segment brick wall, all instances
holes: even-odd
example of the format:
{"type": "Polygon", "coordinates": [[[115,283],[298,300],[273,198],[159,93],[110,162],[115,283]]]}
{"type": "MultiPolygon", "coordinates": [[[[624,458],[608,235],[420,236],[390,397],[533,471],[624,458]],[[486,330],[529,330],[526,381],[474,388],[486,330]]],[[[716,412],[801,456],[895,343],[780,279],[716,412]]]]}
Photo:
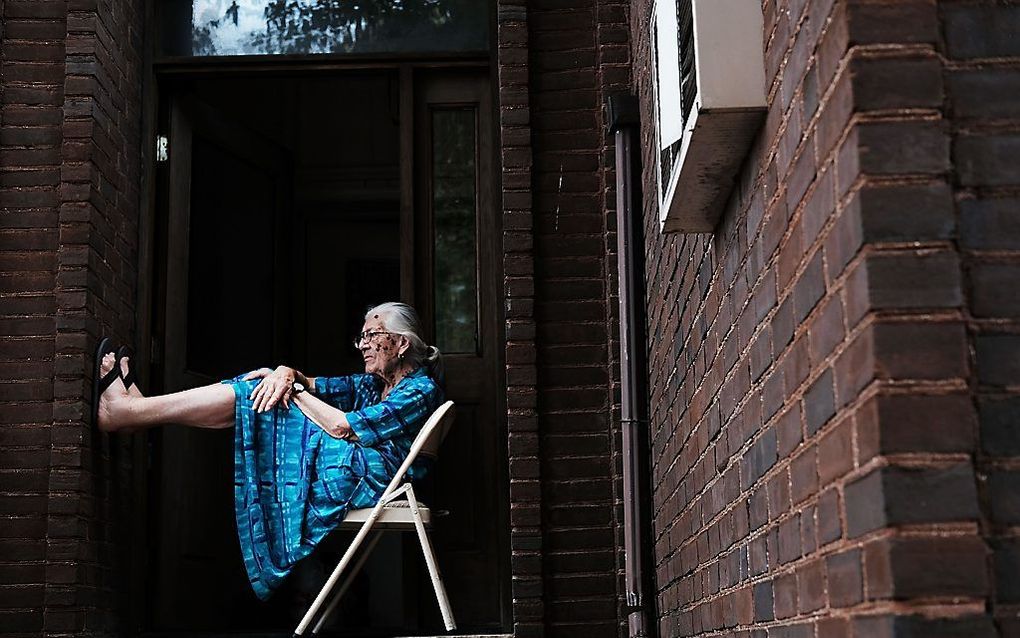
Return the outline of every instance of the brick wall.
{"type": "Polygon", "coordinates": [[[544,620],[541,515],[542,500],[537,409],[536,337],[533,228],[534,224],[531,188],[533,164],[530,103],[528,11],[524,0],[501,0],[498,4],[498,67],[503,225],[503,260],[506,331],[506,364],[508,447],[511,508],[511,559],[513,632],[517,636],[541,636],[544,620]]]}
{"type": "Polygon", "coordinates": [[[130,441],[111,441],[91,431],[88,422],[92,349],[102,333],[129,343],[133,332],[140,148],[139,143],[141,73],[139,55],[141,23],[135,2],[74,0],[9,0],[3,3],[3,92],[0,176],[0,232],[3,287],[0,292],[5,337],[0,354],[3,420],[0,426],[0,589],[0,632],[36,635],[100,633],[114,629],[124,613],[124,527],[115,524],[130,499],[131,482],[114,476],[127,472],[130,441]]]}
{"type": "Polygon", "coordinates": [[[57,269],[60,157],[64,71],[63,67],[66,12],[63,3],[40,4],[8,1],[3,4],[2,92],[0,116],[0,243],[0,315],[4,331],[0,346],[2,424],[0,430],[0,626],[6,632],[41,632],[49,548],[46,541],[51,457],[51,426],[54,416],[53,395],[55,316],[55,273],[57,269]]]}
{"type": "Polygon", "coordinates": [[[968,373],[965,379],[967,393],[976,404],[976,416],[968,414],[966,423],[973,438],[976,426],[978,443],[974,449],[980,506],[978,527],[988,546],[981,551],[991,553],[983,581],[991,610],[1001,636],[1020,636],[1020,539],[1017,526],[1020,521],[1020,363],[1020,309],[1017,283],[1020,279],[1020,165],[1016,160],[1020,147],[1020,44],[1015,36],[1020,28],[1020,5],[1010,2],[939,2],[939,47],[944,95],[941,108],[950,145],[952,200],[943,207],[955,226],[952,246],[956,251],[963,292],[960,304],[966,321],[968,373]]]}
{"type": "MultiPolygon", "coordinates": [[[[1002,90],[1015,76],[1017,5],[991,2],[769,0],[763,1],[769,111],[716,230],[712,235],[662,235],[653,202],[645,203],[655,554],[661,635],[716,634],[767,628],[770,636],[878,636],[952,632],[956,635],[996,635],[985,606],[991,597],[1004,636],[1014,633],[1017,542],[1011,529],[1017,496],[1012,416],[1017,369],[1009,295],[1017,172],[1006,158],[1017,145],[1015,96],[1002,90]]],[[[649,2],[637,2],[632,10],[636,89],[642,100],[644,191],[655,192],[648,39],[649,2]]]]}
{"type": "Polygon", "coordinates": [[[537,324],[537,375],[542,506],[541,514],[544,580],[544,626],[548,635],[577,636],[618,636],[622,617],[620,605],[621,533],[618,407],[614,320],[616,314],[613,147],[605,129],[603,105],[607,93],[629,87],[628,4],[617,0],[539,0],[529,3],[531,121],[532,125],[535,280],[535,313],[537,324]]]}

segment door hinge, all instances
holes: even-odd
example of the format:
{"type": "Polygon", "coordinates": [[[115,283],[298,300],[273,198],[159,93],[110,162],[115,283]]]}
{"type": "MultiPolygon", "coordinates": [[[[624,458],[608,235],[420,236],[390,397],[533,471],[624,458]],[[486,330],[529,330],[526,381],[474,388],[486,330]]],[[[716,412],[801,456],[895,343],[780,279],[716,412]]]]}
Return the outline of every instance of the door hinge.
{"type": "Polygon", "coordinates": [[[168,159],[168,138],[164,135],[158,135],[156,139],[156,162],[166,162],[168,159]]]}

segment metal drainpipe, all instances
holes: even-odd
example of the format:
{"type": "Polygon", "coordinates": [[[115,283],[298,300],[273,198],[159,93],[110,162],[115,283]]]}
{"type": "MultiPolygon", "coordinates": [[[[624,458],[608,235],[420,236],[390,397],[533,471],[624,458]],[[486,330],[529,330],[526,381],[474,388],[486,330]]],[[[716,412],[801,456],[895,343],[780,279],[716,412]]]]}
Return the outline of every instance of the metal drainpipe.
{"type": "Polygon", "coordinates": [[[647,420],[641,418],[647,400],[644,396],[644,347],[642,326],[644,320],[642,272],[638,268],[640,225],[634,218],[636,195],[633,185],[634,143],[639,124],[637,99],[630,95],[609,96],[607,104],[610,131],[615,134],[618,284],[620,334],[621,415],[623,458],[625,580],[628,617],[628,633],[631,638],[655,638],[658,626],[651,580],[649,530],[650,520],[648,503],[646,449],[643,433],[647,428],[647,420]]]}

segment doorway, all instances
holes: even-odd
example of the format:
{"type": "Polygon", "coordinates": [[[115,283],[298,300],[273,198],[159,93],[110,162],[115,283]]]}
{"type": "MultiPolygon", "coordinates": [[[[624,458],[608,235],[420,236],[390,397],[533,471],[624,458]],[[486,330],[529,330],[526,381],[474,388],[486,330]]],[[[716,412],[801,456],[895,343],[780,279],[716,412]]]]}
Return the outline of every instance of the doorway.
{"type": "MultiPolygon", "coordinates": [[[[153,372],[156,391],[171,391],[217,381],[260,366],[285,363],[315,376],[361,372],[361,359],[350,344],[368,307],[387,300],[404,300],[418,308],[429,340],[445,352],[448,397],[458,403],[458,418],[422,491],[430,507],[447,514],[436,519],[434,541],[460,629],[471,634],[509,631],[508,521],[507,486],[502,411],[497,212],[493,197],[493,137],[489,83],[479,70],[427,70],[401,66],[340,72],[162,77],[160,119],[167,146],[165,161],[158,163],[159,190],[153,372]]],[[[245,580],[232,517],[233,433],[164,428],[153,434],[149,629],[159,632],[289,631],[350,539],[338,533],[300,566],[268,604],[256,601],[245,580]]],[[[443,625],[415,544],[394,539],[379,547],[337,615],[334,632],[384,635],[439,633],[443,625]]]]}

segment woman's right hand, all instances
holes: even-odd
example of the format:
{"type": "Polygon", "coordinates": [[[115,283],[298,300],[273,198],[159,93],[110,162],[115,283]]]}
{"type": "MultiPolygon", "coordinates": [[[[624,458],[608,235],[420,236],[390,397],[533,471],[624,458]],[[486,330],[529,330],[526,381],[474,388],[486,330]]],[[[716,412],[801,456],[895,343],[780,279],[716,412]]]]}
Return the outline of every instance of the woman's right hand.
{"type": "Polygon", "coordinates": [[[271,371],[267,368],[260,369],[246,375],[245,380],[261,378],[261,380],[249,397],[253,404],[253,409],[256,413],[270,411],[281,399],[286,407],[289,407],[289,400],[292,390],[292,386],[296,378],[296,371],[286,366],[280,366],[271,371]]]}

